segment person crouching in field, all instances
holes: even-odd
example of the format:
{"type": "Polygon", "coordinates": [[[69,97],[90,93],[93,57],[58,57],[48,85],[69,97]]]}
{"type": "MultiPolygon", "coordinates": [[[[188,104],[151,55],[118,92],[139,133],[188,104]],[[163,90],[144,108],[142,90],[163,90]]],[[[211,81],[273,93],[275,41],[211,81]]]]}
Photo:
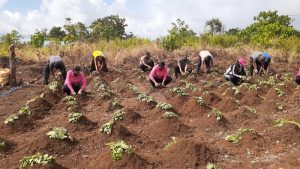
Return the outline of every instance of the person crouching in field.
{"type": "Polygon", "coordinates": [[[172,81],[172,79],[168,74],[167,65],[166,67],[165,62],[161,61],[158,65],[154,66],[149,75],[150,82],[153,87],[164,87],[172,81]]]}
{"type": "Polygon", "coordinates": [[[51,56],[49,57],[47,62],[45,66],[44,67],[43,73],[44,79],[44,84],[48,85],[46,84],[50,83],[48,82],[50,74],[52,74],[54,78],[56,70],[60,70],[62,78],[65,80],[66,78],[66,68],[64,63],[62,59],[64,56],[64,52],[60,52],[59,56],[51,56]]]}
{"type": "Polygon", "coordinates": [[[190,62],[190,61],[187,56],[187,55],[183,57],[182,57],[177,60],[177,64],[174,67],[175,78],[179,77],[178,76],[178,74],[180,74],[184,76],[192,72],[191,71],[191,70],[188,69],[190,62]]]}
{"type": "Polygon", "coordinates": [[[299,86],[300,84],[300,69],[299,67],[298,74],[297,72],[295,81],[299,86]]]}
{"type": "Polygon", "coordinates": [[[207,68],[206,74],[207,72],[208,74],[213,67],[213,58],[212,54],[209,51],[203,50],[201,51],[200,51],[197,63],[196,64],[196,73],[199,73],[202,65],[204,66],[205,63],[206,66],[206,70],[207,68]]]}
{"type": "Polygon", "coordinates": [[[80,66],[76,66],[73,70],[69,70],[67,74],[65,82],[63,88],[63,92],[67,94],[68,95],[72,94],[73,95],[77,94],[82,94],[83,91],[85,91],[86,85],[86,79],[84,75],[81,71],[81,70],[80,66]]]}
{"type": "Polygon", "coordinates": [[[264,52],[255,52],[251,54],[250,59],[250,75],[253,76],[253,71],[255,70],[256,73],[260,75],[263,73],[266,75],[268,74],[270,66],[271,58],[271,57],[268,53],[264,52]]]}
{"type": "Polygon", "coordinates": [[[242,58],[240,58],[237,62],[229,67],[226,71],[224,75],[225,79],[232,82],[234,85],[238,85],[241,84],[242,80],[242,77],[246,75],[246,73],[244,69],[244,68],[246,64],[246,60],[242,58]]]}
{"type": "Polygon", "coordinates": [[[145,55],[141,57],[140,62],[140,63],[139,67],[141,68],[143,72],[151,71],[154,66],[154,61],[151,56],[150,52],[146,52],[146,54],[145,55]]]}
{"type": "Polygon", "coordinates": [[[108,72],[107,64],[106,63],[106,59],[101,51],[94,51],[93,54],[93,58],[91,63],[90,68],[91,73],[95,71],[99,72],[103,71],[101,72],[108,72]]]}

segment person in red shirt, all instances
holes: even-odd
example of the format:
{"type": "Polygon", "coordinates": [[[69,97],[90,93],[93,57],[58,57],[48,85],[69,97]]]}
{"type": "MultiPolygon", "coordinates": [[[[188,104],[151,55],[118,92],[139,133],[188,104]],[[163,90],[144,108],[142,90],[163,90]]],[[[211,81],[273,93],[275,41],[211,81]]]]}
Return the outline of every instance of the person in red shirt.
{"type": "Polygon", "coordinates": [[[68,95],[72,94],[73,95],[78,94],[82,94],[83,91],[85,91],[86,85],[86,79],[84,75],[81,71],[81,70],[80,66],[76,66],[73,70],[69,70],[67,73],[66,79],[63,88],[63,92],[67,94],[68,95]]]}
{"type": "Polygon", "coordinates": [[[172,79],[169,75],[168,77],[167,65],[166,67],[165,62],[161,61],[158,65],[154,66],[149,75],[150,82],[153,87],[160,87],[160,86],[164,87],[172,81],[172,79]]]}
{"type": "Polygon", "coordinates": [[[300,85],[300,69],[299,67],[298,74],[297,72],[295,82],[300,85]]]}

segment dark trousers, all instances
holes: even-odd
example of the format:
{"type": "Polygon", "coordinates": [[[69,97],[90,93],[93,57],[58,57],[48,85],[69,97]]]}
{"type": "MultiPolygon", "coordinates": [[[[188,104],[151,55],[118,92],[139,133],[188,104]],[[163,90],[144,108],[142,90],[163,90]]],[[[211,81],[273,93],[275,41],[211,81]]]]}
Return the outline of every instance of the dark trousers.
{"type": "MultiPolygon", "coordinates": [[[[178,73],[180,75],[181,74],[180,69],[178,65],[177,64],[174,68],[174,73],[176,78],[178,77],[178,73]]],[[[191,73],[192,71],[193,70],[189,69],[188,68],[187,73],[191,73]]]]}
{"type": "MultiPolygon", "coordinates": [[[[209,72],[211,68],[211,59],[213,59],[209,56],[204,59],[204,63],[206,66],[207,72],[209,72]]],[[[201,56],[196,63],[196,72],[199,73],[201,68],[202,62],[201,56]]]]}
{"type": "Polygon", "coordinates": [[[254,63],[256,63],[256,67],[257,71],[259,71],[263,65],[257,60],[259,59],[255,59],[255,61],[251,56],[250,59],[250,75],[253,76],[253,72],[255,68],[254,67],[254,63]]]}
{"type": "Polygon", "coordinates": [[[242,81],[242,79],[232,75],[231,74],[229,78],[224,78],[227,80],[231,82],[235,85],[239,85],[242,81]]]}
{"type": "Polygon", "coordinates": [[[271,60],[269,57],[267,60],[266,58],[266,60],[263,66],[264,66],[264,69],[267,70],[270,64],[271,60]]]}
{"type": "MultiPolygon", "coordinates": [[[[75,83],[77,84],[73,84],[72,86],[75,92],[75,93],[79,93],[78,92],[81,88],[81,84],[79,83],[75,83]]],[[[65,84],[63,87],[63,92],[67,94],[68,95],[72,94],[71,93],[71,91],[67,85],[65,84]]]]}
{"type": "MultiPolygon", "coordinates": [[[[103,63],[103,65],[101,69],[101,70],[98,71],[108,72],[108,68],[106,62],[106,61],[104,58],[101,63],[102,65],[103,63]]],[[[92,59],[90,67],[90,72],[93,73],[91,72],[96,71],[95,60],[96,59],[92,59]]]]}
{"type": "Polygon", "coordinates": [[[154,66],[154,62],[152,60],[151,62],[147,64],[152,67],[151,68],[150,70],[147,66],[143,65],[145,64],[140,64],[139,66],[142,70],[144,72],[151,71],[154,66]]]}
{"type": "Polygon", "coordinates": [[[60,69],[61,74],[64,80],[66,79],[66,69],[63,61],[52,62],[50,65],[49,60],[46,65],[44,67],[43,74],[44,80],[44,84],[48,84],[48,82],[51,71],[53,71],[54,67],[56,69],[60,69]]]}
{"type": "Polygon", "coordinates": [[[296,83],[300,85],[300,76],[297,76],[295,80],[296,83]]]}
{"type": "MultiPolygon", "coordinates": [[[[169,84],[172,80],[173,79],[169,76],[168,75],[164,83],[165,86],[169,84]]],[[[155,81],[158,83],[162,83],[163,81],[163,79],[159,79],[154,77],[155,81]]],[[[155,85],[154,80],[153,82],[150,78],[150,82],[153,87],[155,87],[155,85]]]]}

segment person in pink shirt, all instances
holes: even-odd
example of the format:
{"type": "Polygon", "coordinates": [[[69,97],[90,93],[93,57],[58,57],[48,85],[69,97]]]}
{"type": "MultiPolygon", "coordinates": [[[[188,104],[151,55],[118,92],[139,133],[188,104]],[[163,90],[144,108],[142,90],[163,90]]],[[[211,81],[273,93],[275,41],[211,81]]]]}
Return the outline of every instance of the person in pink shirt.
{"type": "Polygon", "coordinates": [[[166,67],[165,62],[161,61],[158,65],[154,66],[149,75],[150,82],[153,87],[157,87],[161,86],[164,87],[172,81],[172,79],[169,75],[168,77],[167,65],[166,67]]]}
{"type": "Polygon", "coordinates": [[[295,82],[300,85],[300,69],[299,67],[298,74],[297,72],[295,82]]]}
{"type": "Polygon", "coordinates": [[[86,85],[86,79],[84,75],[81,71],[81,70],[80,66],[76,66],[73,70],[69,70],[67,73],[66,79],[63,88],[63,92],[66,93],[68,94],[66,95],[71,95],[69,94],[75,95],[76,93],[81,94],[82,94],[83,91],[85,91],[86,85]]]}

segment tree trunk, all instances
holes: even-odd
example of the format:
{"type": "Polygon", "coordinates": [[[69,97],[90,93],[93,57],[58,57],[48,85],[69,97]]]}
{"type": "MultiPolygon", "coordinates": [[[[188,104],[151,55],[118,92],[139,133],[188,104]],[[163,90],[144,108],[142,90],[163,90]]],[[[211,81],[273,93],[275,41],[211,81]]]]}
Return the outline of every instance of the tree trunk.
{"type": "Polygon", "coordinates": [[[11,72],[10,77],[10,86],[15,86],[17,85],[16,74],[16,57],[14,44],[13,46],[12,44],[9,48],[10,56],[9,60],[10,64],[10,68],[11,72]]]}

